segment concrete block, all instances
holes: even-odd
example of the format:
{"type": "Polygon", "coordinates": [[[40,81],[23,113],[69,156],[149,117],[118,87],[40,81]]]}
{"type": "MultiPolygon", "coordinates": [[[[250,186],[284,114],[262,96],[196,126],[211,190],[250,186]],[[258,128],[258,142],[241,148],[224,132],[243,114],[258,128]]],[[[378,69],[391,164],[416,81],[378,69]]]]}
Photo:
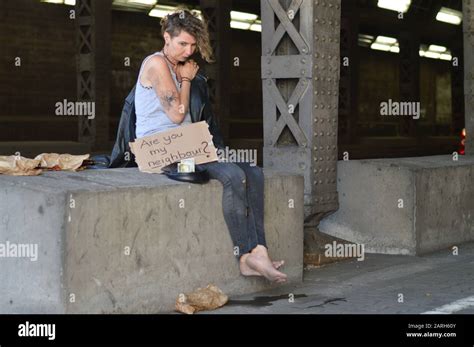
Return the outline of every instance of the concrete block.
{"type": "Polygon", "coordinates": [[[337,212],[321,221],[319,228],[321,232],[353,242],[365,245],[365,252],[373,253],[420,255],[474,240],[474,163],[474,156],[459,156],[459,161],[454,161],[451,155],[424,157],[342,161],[338,162],[338,186],[340,207],[337,212]]]}
{"type": "MultiPolygon", "coordinates": [[[[0,284],[0,313],[155,313],[173,311],[176,296],[213,282],[230,296],[258,292],[274,286],[262,278],[241,276],[233,250],[233,245],[222,213],[222,184],[215,179],[202,186],[172,181],[165,176],[140,173],[137,168],[107,170],[92,170],[75,173],[63,172],[46,172],[39,176],[27,177],[0,176],[0,243],[38,244],[37,261],[26,258],[0,258],[2,277],[0,284]]],[[[303,176],[265,169],[265,207],[264,216],[267,242],[272,259],[285,259],[284,272],[288,274],[290,283],[302,282],[303,271],[303,176]],[[294,199],[295,208],[288,208],[288,199],[294,199]]]]}

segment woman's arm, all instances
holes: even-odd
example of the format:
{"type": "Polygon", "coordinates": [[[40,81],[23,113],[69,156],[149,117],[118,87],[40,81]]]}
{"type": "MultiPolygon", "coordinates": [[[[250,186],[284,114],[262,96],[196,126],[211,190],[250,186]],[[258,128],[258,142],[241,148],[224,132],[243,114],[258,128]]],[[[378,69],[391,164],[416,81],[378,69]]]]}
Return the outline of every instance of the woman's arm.
{"type": "Polygon", "coordinates": [[[184,82],[179,93],[177,89],[166,61],[162,56],[154,56],[148,60],[144,69],[145,69],[144,78],[153,88],[160,100],[165,112],[172,122],[176,124],[181,124],[183,121],[189,109],[190,91],[190,82],[184,82]]]}

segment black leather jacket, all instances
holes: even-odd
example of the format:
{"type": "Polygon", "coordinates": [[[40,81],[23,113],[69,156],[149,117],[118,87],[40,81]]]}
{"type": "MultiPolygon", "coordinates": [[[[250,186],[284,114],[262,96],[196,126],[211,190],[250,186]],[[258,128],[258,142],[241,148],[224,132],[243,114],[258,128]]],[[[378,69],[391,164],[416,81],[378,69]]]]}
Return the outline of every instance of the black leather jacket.
{"type": "MultiPolygon", "coordinates": [[[[126,98],[122,112],[117,133],[116,141],[111,155],[108,167],[111,168],[136,167],[135,159],[130,150],[129,142],[133,142],[136,138],[135,128],[136,119],[134,98],[135,94],[135,86],[126,98]]],[[[221,149],[225,147],[218,123],[212,111],[207,82],[207,78],[201,74],[197,74],[191,84],[190,101],[190,105],[189,109],[193,123],[202,121],[206,121],[209,125],[210,132],[213,137],[213,142],[216,148],[221,149]]]]}

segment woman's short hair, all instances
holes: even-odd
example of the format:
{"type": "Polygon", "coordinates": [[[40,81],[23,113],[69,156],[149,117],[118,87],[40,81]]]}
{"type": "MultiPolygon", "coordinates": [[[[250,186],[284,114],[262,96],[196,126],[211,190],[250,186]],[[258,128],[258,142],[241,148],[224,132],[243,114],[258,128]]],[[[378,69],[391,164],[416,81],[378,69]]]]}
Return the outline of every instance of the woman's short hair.
{"type": "Polygon", "coordinates": [[[215,62],[210,41],[207,24],[204,18],[200,19],[197,14],[184,7],[178,6],[175,11],[162,18],[161,23],[161,30],[162,36],[166,32],[173,38],[179,35],[183,31],[184,31],[193,36],[196,40],[197,51],[199,52],[201,56],[207,63],[211,63],[215,62]]]}

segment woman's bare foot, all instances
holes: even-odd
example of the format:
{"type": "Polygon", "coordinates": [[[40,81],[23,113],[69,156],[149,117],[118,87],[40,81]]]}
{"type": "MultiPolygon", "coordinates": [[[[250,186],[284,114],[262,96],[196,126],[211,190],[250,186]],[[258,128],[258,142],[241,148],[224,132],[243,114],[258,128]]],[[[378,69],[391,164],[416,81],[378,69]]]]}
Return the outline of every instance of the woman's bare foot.
{"type": "Polygon", "coordinates": [[[263,246],[259,245],[253,249],[251,253],[244,254],[240,259],[240,269],[241,273],[245,276],[263,276],[272,282],[281,283],[287,281],[287,276],[283,273],[277,270],[279,268],[284,264],[284,261],[276,261],[272,262],[269,257],[266,248],[263,246]]]}
{"type": "MultiPolygon", "coordinates": [[[[263,276],[263,275],[256,271],[251,269],[246,263],[245,261],[248,254],[241,256],[240,267],[241,273],[246,276],[263,276]]],[[[285,264],[284,260],[280,260],[282,261],[272,261],[272,265],[275,269],[279,270],[278,269],[285,264]]]]}

